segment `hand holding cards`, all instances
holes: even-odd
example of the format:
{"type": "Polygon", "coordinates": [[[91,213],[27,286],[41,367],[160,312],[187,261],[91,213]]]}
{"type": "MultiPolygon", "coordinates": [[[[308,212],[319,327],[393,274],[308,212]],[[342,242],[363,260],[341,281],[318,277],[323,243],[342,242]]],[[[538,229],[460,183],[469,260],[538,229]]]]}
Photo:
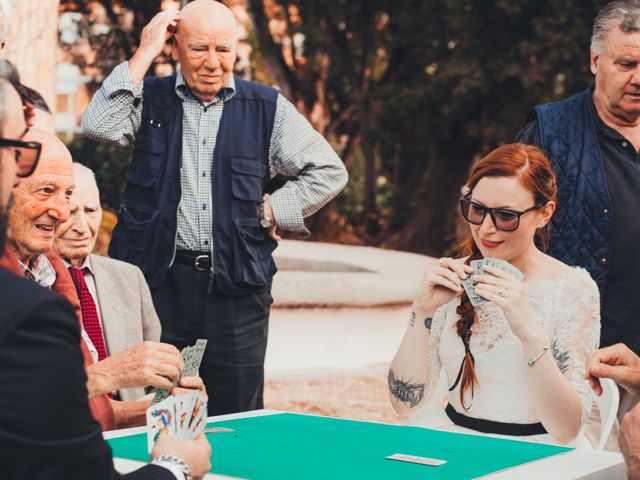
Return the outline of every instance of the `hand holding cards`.
{"type": "Polygon", "coordinates": [[[146,412],[148,445],[148,451],[151,452],[159,436],[163,434],[170,434],[182,439],[190,440],[195,438],[203,432],[206,424],[207,406],[207,400],[198,390],[193,392],[181,395],[169,397],[149,407],[146,412]]]}
{"type": "MultiPolygon", "coordinates": [[[[469,263],[474,270],[474,275],[491,275],[489,272],[485,271],[485,267],[492,267],[501,270],[514,277],[515,279],[520,280],[524,277],[523,273],[515,267],[504,260],[491,258],[484,258],[481,260],[475,260],[469,263]]],[[[475,288],[477,287],[477,283],[473,281],[472,276],[469,277],[461,282],[461,283],[471,302],[474,307],[486,302],[486,299],[475,293],[475,288]]]]}
{"type": "MultiPolygon", "coordinates": [[[[184,368],[178,380],[174,383],[174,387],[177,385],[180,378],[190,376],[196,376],[198,372],[204,353],[207,343],[207,339],[198,339],[195,345],[184,348],[181,352],[182,357],[184,361],[184,368]]],[[[159,402],[170,396],[170,390],[166,389],[158,389],[151,403],[151,405],[157,404],[159,402]]]]}

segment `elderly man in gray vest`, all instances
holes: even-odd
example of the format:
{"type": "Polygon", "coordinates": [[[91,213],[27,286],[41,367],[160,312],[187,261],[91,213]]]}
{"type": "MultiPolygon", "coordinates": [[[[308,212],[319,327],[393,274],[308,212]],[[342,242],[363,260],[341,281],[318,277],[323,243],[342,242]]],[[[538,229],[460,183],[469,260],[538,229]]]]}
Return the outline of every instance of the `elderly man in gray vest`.
{"type": "Polygon", "coordinates": [[[118,66],[105,81],[82,118],[85,133],[95,140],[133,146],[134,153],[110,249],[110,256],[138,265],[148,280],[163,330],[163,340],[181,348],[199,338],[209,339],[200,372],[210,395],[209,414],[219,414],[263,408],[264,367],[273,274],[277,271],[271,255],[279,239],[276,228],[308,235],[303,219],[329,202],[347,183],[345,167],[325,139],[273,88],[233,77],[232,70],[236,57],[236,22],[230,10],[214,0],[194,0],[180,12],[160,12],[142,31],[140,47],[129,61],[118,66]],[[170,37],[173,41],[172,56],[180,65],[177,75],[161,78],[143,77],[170,37]],[[290,179],[270,196],[265,193],[265,184],[278,173],[290,179]]]}

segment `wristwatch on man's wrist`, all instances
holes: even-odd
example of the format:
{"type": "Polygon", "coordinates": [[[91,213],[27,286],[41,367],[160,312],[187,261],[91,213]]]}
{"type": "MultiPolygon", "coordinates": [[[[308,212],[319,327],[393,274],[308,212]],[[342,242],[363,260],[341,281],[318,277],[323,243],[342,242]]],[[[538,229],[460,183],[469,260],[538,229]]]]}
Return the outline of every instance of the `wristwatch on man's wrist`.
{"type": "Polygon", "coordinates": [[[269,217],[265,215],[264,202],[262,202],[258,204],[258,215],[259,223],[261,227],[266,229],[271,228],[274,224],[273,220],[269,217]]]}

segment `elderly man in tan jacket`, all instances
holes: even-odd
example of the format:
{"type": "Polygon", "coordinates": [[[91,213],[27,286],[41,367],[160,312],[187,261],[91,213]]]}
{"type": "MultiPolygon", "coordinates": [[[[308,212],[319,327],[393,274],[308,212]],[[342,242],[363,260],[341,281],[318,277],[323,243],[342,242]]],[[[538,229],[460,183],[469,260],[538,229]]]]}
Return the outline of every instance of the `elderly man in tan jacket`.
{"type": "MultiPolygon", "coordinates": [[[[76,187],[71,197],[71,213],[68,220],[57,228],[53,249],[66,263],[81,301],[82,312],[91,352],[96,362],[146,341],[159,342],[161,327],[151,299],[149,288],[139,268],[124,262],[92,254],[101,224],[102,214],[98,187],[93,172],[82,164],[74,163],[73,170],[76,187]]],[[[144,388],[121,388],[118,392],[121,400],[137,400],[145,394],[144,388]]]]}

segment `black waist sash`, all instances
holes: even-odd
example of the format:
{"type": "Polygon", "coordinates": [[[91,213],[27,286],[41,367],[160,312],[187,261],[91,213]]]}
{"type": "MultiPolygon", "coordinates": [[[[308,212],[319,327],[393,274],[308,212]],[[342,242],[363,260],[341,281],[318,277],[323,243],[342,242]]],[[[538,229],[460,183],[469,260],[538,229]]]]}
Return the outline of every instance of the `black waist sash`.
{"type": "Polygon", "coordinates": [[[448,404],[445,411],[450,420],[456,425],[485,433],[518,436],[525,436],[542,434],[546,434],[547,432],[541,423],[527,424],[506,423],[470,417],[457,412],[451,404],[448,404]]]}

